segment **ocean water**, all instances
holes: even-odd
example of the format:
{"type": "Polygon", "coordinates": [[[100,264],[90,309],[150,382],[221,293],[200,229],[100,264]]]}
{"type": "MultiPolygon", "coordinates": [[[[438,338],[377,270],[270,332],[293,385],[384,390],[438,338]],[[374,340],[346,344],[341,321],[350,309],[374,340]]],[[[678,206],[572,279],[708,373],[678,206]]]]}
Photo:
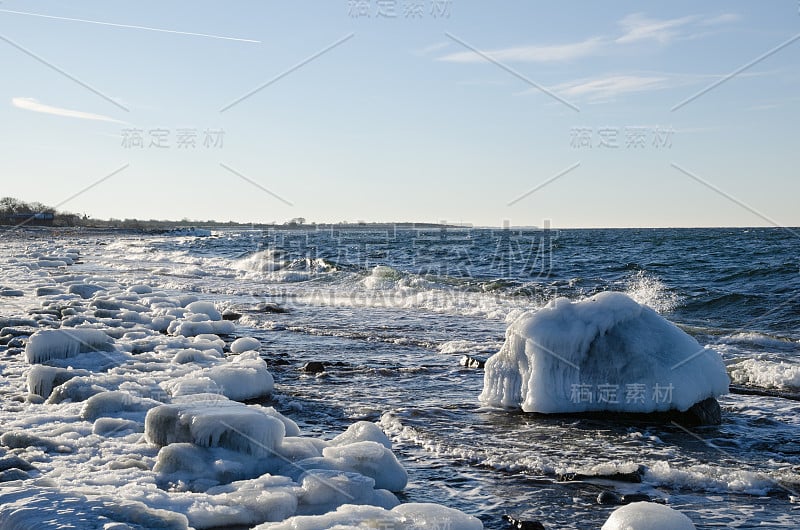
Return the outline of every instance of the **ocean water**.
{"type": "MultiPolygon", "coordinates": [[[[800,238],[785,228],[552,230],[367,227],[339,230],[215,231],[211,237],[79,234],[52,239],[38,234],[35,242],[19,235],[7,240],[8,256],[20,258],[31,249],[57,245],[80,250],[81,262],[69,267],[69,272],[111,277],[124,284],[147,283],[160,290],[189,293],[243,313],[238,332],[261,339],[277,391],[268,403],[296,421],[304,432],[330,438],[357,420],[376,421],[393,440],[395,451],[411,477],[401,501],[442,503],[478,517],[488,529],[506,528],[502,514],[543,522],[547,528],[599,528],[614,508],[596,503],[599,492],[644,493],[688,514],[699,528],[800,528],[800,309],[800,238]],[[724,421],[718,426],[686,429],[678,425],[534,415],[483,408],[477,400],[483,385],[483,371],[459,366],[462,355],[486,358],[501,348],[507,324],[524,311],[536,310],[557,296],[578,300],[606,290],[625,292],[721,353],[735,386],[765,391],[763,395],[731,394],[720,398],[724,421]],[[577,481],[558,480],[565,472],[595,476],[641,468],[645,471],[641,484],[596,477],[577,481]],[[324,374],[307,374],[298,369],[310,361],[322,361],[328,366],[324,374]],[[287,312],[264,311],[264,305],[283,308],[287,312]]],[[[5,316],[38,305],[28,290],[23,297],[0,299],[5,316]]],[[[9,287],[23,280],[8,272],[2,281],[9,287]]]]}

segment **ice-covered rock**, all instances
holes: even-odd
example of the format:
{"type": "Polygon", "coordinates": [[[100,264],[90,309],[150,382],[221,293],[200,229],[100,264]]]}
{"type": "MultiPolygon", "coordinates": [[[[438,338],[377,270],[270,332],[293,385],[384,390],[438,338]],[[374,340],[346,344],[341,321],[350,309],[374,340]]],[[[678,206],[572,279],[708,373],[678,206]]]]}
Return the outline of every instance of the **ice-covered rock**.
{"type": "Polygon", "coordinates": [[[160,403],[152,399],[142,398],[123,391],[107,391],[93,395],[87,399],[81,411],[81,418],[88,421],[93,421],[101,417],[109,416],[116,417],[125,417],[131,414],[138,415],[137,413],[142,413],[160,404],[160,403]]]}
{"type": "Polygon", "coordinates": [[[267,368],[266,362],[258,357],[246,356],[233,357],[231,361],[225,361],[207,368],[194,371],[182,377],[167,381],[163,385],[173,396],[206,393],[219,393],[235,401],[242,401],[253,399],[271,394],[274,388],[274,380],[267,368]]]}
{"type": "Polygon", "coordinates": [[[695,526],[687,516],[678,511],[664,505],[650,502],[636,502],[616,509],[605,523],[600,530],[695,530],[695,526]]]}
{"type": "Polygon", "coordinates": [[[315,469],[304,473],[300,479],[301,490],[298,496],[298,513],[304,515],[314,515],[321,514],[331,511],[344,504],[357,504],[378,506],[389,510],[400,503],[395,496],[386,490],[376,489],[376,485],[373,479],[358,473],[315,469]]]}
{"type": "Polygon", "coordinates": [[[84,299],[88,299],[95,295],[98,292],[106,290],[102,286],[84,283],[78,283],[69,286],[68,291],[71,294],[75,294],[79,296],[84,299]]]}
{"type": "Polygon", "coordinates": [[[418,530],[439,528],[465,530],[482,530],[483,526],[480,520],[456,510],[439,505],[419,503],[407,503],[388,510],[381,507],[346,504],[327,514],[314,516],[296,516],[279,523],[264,523],[253,530],[294,530],[363,529],[387,528],[409,530],[418,530]]]}
{"type": "Polygon", "coordinates": [[[0,528],[11,530],[29,530],[43,528],[84,528],[117,530],[121,529],[154,530],[187,530],[189,521],[184,515],[164,510],[151,509],[139,502],[99,496],[88,497],[72,492],[64,492],[51,488],[42,488],[38,486],[34,488],[16,488],[0,493],[0,528]]]}
{"type": "Polygon", "coordinates": [[[25,352],[27,361],[31,364],[40,364],[56,359],[66,359],[82,353],[95,352],[108,352],[114,350],[113,339],[101,330],[85,328],[70,328],[72,329],[40,330],[33,334],[27,344],[25,352]]]}
{"type": "Polygon", "coordinates": [[[186,308],[190,313],[200,314],[204,314],[208,316],[210,320],[215,321],[222,320],[222,316],[213,303],[205,301],[196,301],[187,305],[186,308]]]}
{"type": "MultiPolygon", "coordinates": [[[[407,486],[408,474],[391,451],[379,443],[371,441],[363,441],[339,446],[327,446],[322,451],[322,457],[312,458],[299,461],[295,466],[298,471],[307,470],[323,470],[358,473],[374,480],[376,488],[397,492],[401,491],[407,486]]],[[[291,469],[287,469],[287,473],[298,475],[291,469]]]]}
{"type": "Polygon", "coordinates": [[[575,413],[593,411],[644,413],[673,410],[684,411],[704,400],[727,393],[729,381],[721,356],[713,350],[700,346],[698,342],[648,307],[641,305],[622,293],[602,293],[586,300],[573,302],[565,298],[556,299],[537,312],[523,314],[509,326],[502,349],[487,361],[481,401],[487,405],[521,409],[527,412],[550,413],[575,413]]]}
{"type": "Polygon", "coordinates": [[[237,339],[231,344],[230,349],[231,352],[237,354],[242,353],[248,351],[259,351],[261,347],[261,342],[257,339],[250,337],[242,337],[237,339]]]}
{"type": "Polygon", "coordinates": [[[337,436],[331,440],[331,445],[341,446],[358,442],[369,441],[376,442],[389,449],[393,448],[391,442],[382,429],[374,423],[365,421],[360,421],[353,424],[343,433],[337,436]]]}
{"type": "Polygon", "coordinates": [[[283,422],[257,408],[244,405],[219,395],[207,394],[177,399],[175,403],[162,405],[149,410],[145,420],[145,437],[148,442],[162,447],[174,443],[187,442],[203,447],[221,447],[246,454],[265,457],[273,456],[277,447],[285,435],[286,428],[283,422]]]}
{"type": "Polygon", "coordinates": [[[54,388],[68,381],[74,377],[81,376],[87,376],[90,372],[86,370],[75,370],[66,368],[54,367],[43,365],[35,365],[28,371],[27,380],[28,392],[46,398],[50,396],[54,388]]]}

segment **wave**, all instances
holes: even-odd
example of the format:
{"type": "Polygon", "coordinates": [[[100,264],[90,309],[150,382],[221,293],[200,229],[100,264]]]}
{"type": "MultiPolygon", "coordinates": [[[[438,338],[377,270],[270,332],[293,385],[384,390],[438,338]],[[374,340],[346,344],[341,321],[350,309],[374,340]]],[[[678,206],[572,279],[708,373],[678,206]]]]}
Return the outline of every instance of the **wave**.
{"type": "Polygon", "coordinates": [[[678,296],[673,292],[659,279],[648,275],[645,271],[639,271],[629,279],[624,292],[630,297],[640,304],[648,306],[660,313],[668,313],[674,310],[677,306],[679,302],[678,296]]]}
{"type": "Polygon", "coordinates": [[[748,359],[728,367],[729,374],[733,383],[772,389],[800,390],[800,364],[785,362],[778,362],[755,359],[748,359]]]}

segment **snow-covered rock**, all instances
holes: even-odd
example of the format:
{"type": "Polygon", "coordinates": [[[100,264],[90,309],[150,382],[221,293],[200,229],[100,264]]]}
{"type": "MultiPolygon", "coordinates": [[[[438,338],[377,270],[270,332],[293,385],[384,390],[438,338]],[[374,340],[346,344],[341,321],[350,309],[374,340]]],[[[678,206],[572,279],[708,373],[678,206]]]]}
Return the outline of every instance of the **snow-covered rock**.
{"type": "Polygon", "coordinates": [[[672,410],[685,411],[698,402],[727,393],[729,381],[722,359],[716,351],[701,346],[697,341],[648,307],[639,304],[624,294],[606,292],[583,301],[573,302],[565,298],[556,299],[537,312],[523,314],[509,326],[502,349],[487,361],[481,401],[487,405],[521,409],[527,412],[550,413],[574,413],[592,411],[647,413],[672,410]]]}
{"type": "Polygon", "coordinates": [[[695,530],[695,526],[687,516],[678,511],[664,505],[650,502],[636,502],[616,509],[602,527],[601,530],[695,530]]]}
{"type": "Polygon", "coordinates": [[[162,447],[174,443],[187,442],[203,447],[221,447],[246,454],[267,457],[274,455],[276,448],[284,437],[286,430],[283,422],[255,407],[250,407],[228,399],[220,395],[202,394],[176,399],[176,403],[162,405],[149,410],[145,420],[145,438],[149,442],[162,447]]]}

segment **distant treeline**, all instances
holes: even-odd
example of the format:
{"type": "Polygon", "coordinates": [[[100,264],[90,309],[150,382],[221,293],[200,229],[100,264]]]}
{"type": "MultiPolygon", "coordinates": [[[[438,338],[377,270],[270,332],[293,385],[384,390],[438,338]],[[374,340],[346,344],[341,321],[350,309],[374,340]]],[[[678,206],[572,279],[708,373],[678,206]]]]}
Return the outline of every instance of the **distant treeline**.
{"type": "Polygon", "coordinates": [[[219,228],[236,228],[243,227],[259,229],[272,228],[309,229],[333,227],[348,228],[378,228],[407,226],[420,228],[425,227],[443,226],[438,224],[424,223],[372,223],[360,222],[350,223],[346,221],[333,224],[319,224],[307,222],[305,218],[299,217],[280,223],[240,223],[232,221],[224,222],[213,220],[204,221],[184,219],[178,221],[164,220],[116,219],[112,218],[107,220],[93,219],[86,215],[58,211],[54,208],[38,202],[25,202],[15,198],[5,197],[0,200],[0,225],[75,227],[153,231],[171,230],[177,228],[193,227],[210,229],[219,228]]]}

